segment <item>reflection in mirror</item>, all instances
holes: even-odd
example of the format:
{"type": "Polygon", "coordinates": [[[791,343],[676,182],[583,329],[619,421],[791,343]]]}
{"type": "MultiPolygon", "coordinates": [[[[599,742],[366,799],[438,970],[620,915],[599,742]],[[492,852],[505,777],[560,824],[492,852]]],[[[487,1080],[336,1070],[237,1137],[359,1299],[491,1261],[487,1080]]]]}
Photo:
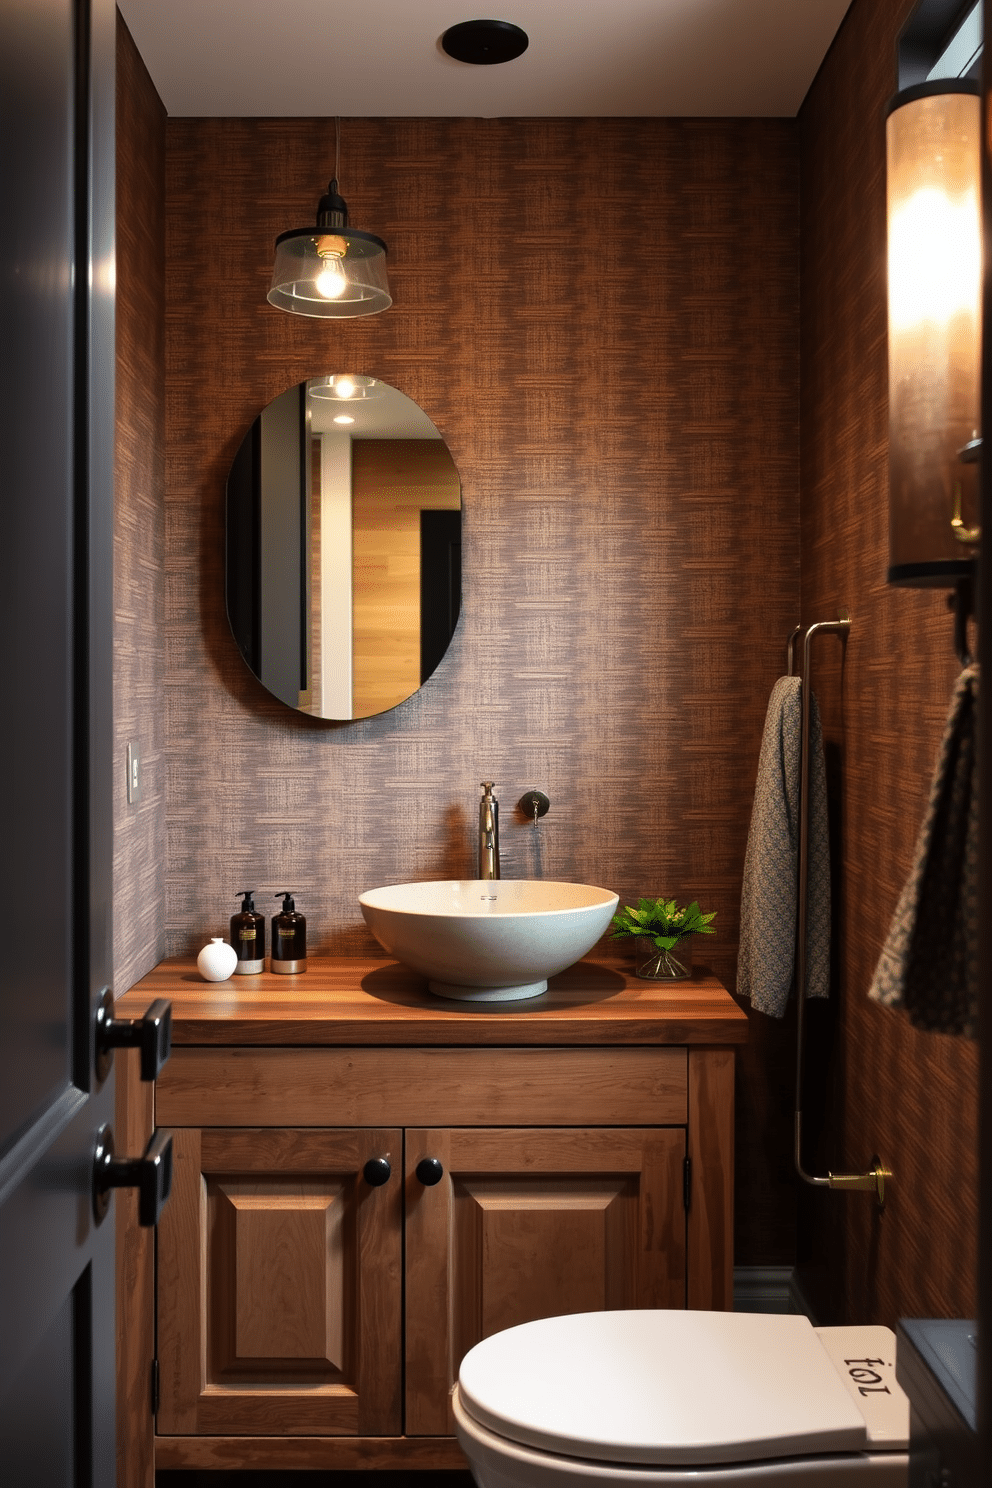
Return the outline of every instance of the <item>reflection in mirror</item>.
{"type": "Polygon", "coordinates": [[[458,618],[461,588],[461,503],[459,478],[450,453],[432,422],[412,400],[380,380],[354,374],[333,374],[305,382],[274,399],[253,423],[234,460],[227,485],[226,587],[229,622],[243,658],[265,687],[289,706],[318,717],[340,720],[372,716],[405,701],[433,673],[448,648],[458,618]]]}

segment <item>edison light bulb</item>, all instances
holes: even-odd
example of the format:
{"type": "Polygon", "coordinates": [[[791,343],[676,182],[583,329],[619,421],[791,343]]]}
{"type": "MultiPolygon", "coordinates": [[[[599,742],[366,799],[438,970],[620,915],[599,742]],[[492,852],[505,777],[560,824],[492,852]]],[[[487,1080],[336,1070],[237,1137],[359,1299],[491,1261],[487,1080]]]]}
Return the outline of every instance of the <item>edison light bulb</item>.
{"type": "Polygon", "coordinates": [[[354,382],[350,377],[342,376],[335,379],[333,385],[335,394],[338,398],[346,399],[353,397],[357,390],[354,382]]]}
{"type": "Polygon", "coordinates": [[[315,287],[320,295],[328,299],[335,299],[341,297],[347,286],[347,281],[339,256],[328,256],[323,259],[323,266],[320,273],[315,280],[315,287]]]}
{"type": "Polygon", "coordinates": [[[894,209],[890,219],[888,255],[890,326],[901,331],[929,321],[945,324],[962,312],[976,318],[980,297],[981,263],[981,221],[977,190],[972,189],[954,197],[931,186],[918,190],[894,209]]]}

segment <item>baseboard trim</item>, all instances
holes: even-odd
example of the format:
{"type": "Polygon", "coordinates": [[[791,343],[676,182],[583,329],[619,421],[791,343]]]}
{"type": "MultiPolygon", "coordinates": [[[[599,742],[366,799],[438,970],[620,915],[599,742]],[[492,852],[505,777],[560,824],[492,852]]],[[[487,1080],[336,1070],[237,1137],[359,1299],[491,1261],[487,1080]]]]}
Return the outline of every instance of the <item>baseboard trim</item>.
{"type": "Polygon", "coordinates": [[[733,1279],[734,1310],[743,1312],[799,1314],[806,1315],[813,1321],[811,1310],[800,1286],[793,1267],[769,1267],[739,1266],[734,1268],[733,1279]]]}
{"type": "Polygon", "coordinates": [[[798,1271],[794,1269],[790,1283],[790,1296],[794,1305],[793,1309],[796,1313],[806,1315],[814,1326],[818,1326],[820,1321],[817,1317],[804,1289],[800,1283],[798,1271]]]}

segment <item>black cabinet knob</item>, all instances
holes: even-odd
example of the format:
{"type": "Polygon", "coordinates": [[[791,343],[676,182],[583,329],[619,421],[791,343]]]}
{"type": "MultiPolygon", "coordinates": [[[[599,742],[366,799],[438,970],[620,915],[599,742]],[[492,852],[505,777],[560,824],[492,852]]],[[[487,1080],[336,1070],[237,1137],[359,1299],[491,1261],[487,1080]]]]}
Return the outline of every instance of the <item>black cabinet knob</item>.
{"type": "Polygon", "coordinates": [[[139,1225],[153,1228],[158,1222],[172,1186],[173,1148],[171,1133],[161,1129],[154,1132],[141,1158],[121,1159],[115,1157],[112,1132],[106,1124],[98,1131],[94,1161],[93,1184],[93,1209],[98,1222],[104,1218],[109,1208],[111,1188],[136,1187],[139,1191],[139,1225]]]}
{"type": "Polygon", "coordinates": [[[103,994],[97,1011],[95,1035],[96,1052],[95,1063],[97,1077],[101,1082],[107,1078],[113,1063],[113,1050],[120,1047],[138,1047],[141,1052],[141,1081],[154,1081],[169,1057],[171,1050],[171,1002],[162,998],[152,1003],[142,1018],[131,1020],[113,1018],[114,1004],[112,992],[108,987],[103,994]]]}
{"type": "Polygon", "coordinates": [[[391,1165],[387,1158],[370,1158],[363,1167],[363,1176],[367,1184],[372,1187],[379,1187],[387,1183],[391,1175],[391,1165]]]}
{"type": "Polygon", "coordinates": [[[440,1182],[444,1172],[441,1162],[435,1158],[424,1158],[418,1164],[415,1170],[417,1179],[425,1186],[433,1186],[440,1182]]]}

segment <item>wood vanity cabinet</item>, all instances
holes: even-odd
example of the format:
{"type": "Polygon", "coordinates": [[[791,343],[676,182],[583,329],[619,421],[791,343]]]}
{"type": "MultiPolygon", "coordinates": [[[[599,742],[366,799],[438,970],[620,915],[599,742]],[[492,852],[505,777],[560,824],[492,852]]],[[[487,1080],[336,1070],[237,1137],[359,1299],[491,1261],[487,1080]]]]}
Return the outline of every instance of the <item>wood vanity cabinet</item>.
{"type": "MultiPolygon", "coordinates": [[[[746,1033],[746,1018],[719,983],[703,974],[675,988],[637,981],[612,962],[584,962],[556,979],[545,997],[497,1009],[440,1003],[393,961],[316,960],[301,978],[259,976],[208,986],[185,961],[163,963],[118,1004],[125,1016],[161,995],[173,999],[174,1051],[156,1086],[154,1121],[174,1132],[175,1184],[157,1234],[157,1298],[147,1297],[145,1325],[135,1296],[122,1299],[130,1329],[122,1344],[122,1389],[157,1357],[158,1393],[153,1462],[159,1467],[463,1467],[453,1433],[449,1397],[461,1357],[475,1342],[502,1328],[548,1314],[626,1307],[731,1306],[733,1048],[746,1033]]],[[[133,1488],[153,1454],[129,1419],[122,1442],[121,1484],[133,1488]]],[[[150,1243],[130,1228],[125,1245],[150,1243]]]]}

